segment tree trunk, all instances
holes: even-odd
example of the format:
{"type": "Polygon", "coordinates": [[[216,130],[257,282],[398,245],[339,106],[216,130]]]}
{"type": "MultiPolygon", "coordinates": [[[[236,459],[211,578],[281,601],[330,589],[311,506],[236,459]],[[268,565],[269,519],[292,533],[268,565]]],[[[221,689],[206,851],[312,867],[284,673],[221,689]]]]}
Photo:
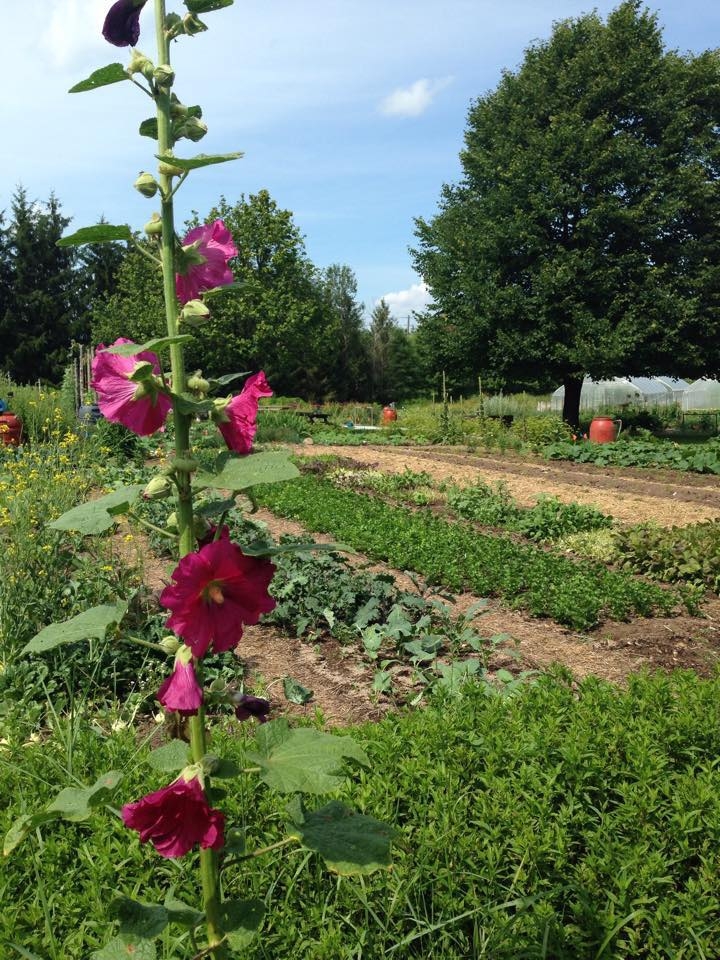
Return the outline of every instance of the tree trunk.
{"type": "Polygon", "coordinates": [[[579,430],[579,424],[580,397],[583,381],[583,375],[577,376],[566,376],[563,381],[564,391],[564,398],[562,416],[564,421],[570,425],[574,430],[579,430]]]}

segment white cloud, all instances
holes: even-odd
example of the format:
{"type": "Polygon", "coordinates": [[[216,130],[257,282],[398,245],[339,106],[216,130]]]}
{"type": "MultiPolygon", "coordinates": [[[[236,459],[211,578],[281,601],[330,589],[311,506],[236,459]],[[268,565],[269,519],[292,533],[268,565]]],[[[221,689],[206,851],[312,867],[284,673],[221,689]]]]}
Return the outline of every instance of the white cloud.
{"type": "MultiPolygon", "coordinates": [[[[382,297],[389,307],[392,315],[399,320],[405,320],[413,311],[422,312],[432,300],[427,285],[423,282],[419,282],[404,290],[387,293],[382,297]]],[[[381,301],[377,300],[375,305],[381,301]]]]}
{"type": "Polygon", "coordinates": [[[108,0],[54,0],[46,28],[41,37],[41,45],[48,54],[54,66],[64,67],[93,47],[98,48],[105,43],[101,37],[101,30],[104,18],[109,8],[108,0]]]}
{"type": "Polygon", "coordinates": [[[382,100],[379,107],[380,112],[388,116],[397,116],[412,117],[421,115],[430,105],[437,95],[452,82],[452,76],[441,79],[432,80],[425,78],[419,79],[406,88],[398,88],[382,100]]]}

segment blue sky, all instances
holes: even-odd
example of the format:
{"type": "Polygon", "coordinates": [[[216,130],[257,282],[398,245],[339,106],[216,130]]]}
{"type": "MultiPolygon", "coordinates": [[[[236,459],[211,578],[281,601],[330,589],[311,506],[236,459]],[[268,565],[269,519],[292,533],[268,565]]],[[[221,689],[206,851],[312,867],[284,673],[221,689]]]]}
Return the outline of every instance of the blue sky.
{"type": "MultiPolygon", "coordinates": [[[[312,261],[320,267],[336,262],[350,265],[358,278],[359,296],[368,311],[384,295],[399,321],[423,304],[426,297],[407,250],[413,244],[413,217],[432,217],[443,183],[457,181],[467,110],[472,100],[495,87],[503,68],[516,69],[528,44],[549,37],[554,22],[595,9],[603,16],[618,3],[575,0],[263,0],[236,0],[234,7],[204,16],[210,30],[172,45],[177,94],[184,103],[201,103],[210,132],[200,144],[179,143],[178,155],[244,150],[242,161],[195,172],[176,197],[179,223],[193,210],[205,213],[222,193],[231,201],[265,187],[280,206],[292,210],[312,261]]],[[[156,208],[131,188],[139,170],[152,168],[152,141],[137,136],[138,123],[152,112],[152,102],[128,83],[70,96],[67,88],[113,60],[127,63],[128,51],[109,46],[99,34],[110,0],[3,0],[4,90],[0,144],[0,209],[7,207],[16,184],[23,183],[32,199],[44,200],[53,189],[76,227],[94,224],[100,216],[139,228],[156,208]]],[[[668,47],[695,52],[720,44],[720,7],[715,0],[663,0],[648,7],[657,13],[668,47]]],[[[139,48],[154,59],[152,0],[142,12],[139,48]]],[[[180,0],[168,0],[167,9],[185,12],[180,0]]]]}

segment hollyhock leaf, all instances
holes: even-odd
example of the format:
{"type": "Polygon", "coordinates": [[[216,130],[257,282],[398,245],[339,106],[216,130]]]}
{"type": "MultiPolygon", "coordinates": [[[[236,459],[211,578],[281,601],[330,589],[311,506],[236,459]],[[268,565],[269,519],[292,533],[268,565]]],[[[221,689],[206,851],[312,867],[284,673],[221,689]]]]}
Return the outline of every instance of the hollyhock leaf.
{"type": "MultiPolygon", "coordinates": [[[[207,378],[210,386],[210,392],[224,388],[232,382],[240,378],[250,376],[249,370],[244,372],[224,375],[218,378],[207,378]]],[[[227,287],[217,289],[225,290],[227,287]]]]}
{"type": "Polygon", "coordinates": [[[171,394],[176,410],[181,414],[194,416],[208,413],[213,409],[214,403],[212,399],[200,400],[196,400],[191,397],[179,394],[173,393],[171,394]]]}
{"type": "Polygon", "coordinates": [[[190,13],[197,14],[202,14],[215,11],[229,6],[233,4],[234,0],[184,0],[186,7],[190,13]]]}
{"type": "Polygon", "coordinates": [[[84,80],[79,82],[69,89],[69,93],[83,92],[96,89],[100,87],[129,79],[129,76],[125,67],[120,63],[113,63],[96,70],[88,77],[84,80]]]}
{"type": "Polygon", "coordinates": [[[43,824],[60,818],[60,814],[56,811],[43,811],[30,815],[23,815],[14,821],[5,836],[3,846],[3,856],[8,856],[16,849],[28,834],[32,832],[39,826],[43,824]]]}
{"type": "Polygon", "coordinates": [[[114,516],[108,512],[111,508],[116,512],[116,508],[125,505],[129,506],[137,500],[144,488],[144,484],[135,484],[121,487],[102,497],[79,505],[64,513],[58,518],[46,525],[51,529],[77,532],[83,535],[96,535],[104,532],[112,527],[115,523],[114,516]]]}
{"type": "Polygon", "coordinates": [[[314,695],[313,691],[305,687],[297,681],[290,677],[285,677],[283,680],[283,689],[285,697],[289,702],[301,705],[308,703],[314,695]]]}
{"type": "Polygon", "coordinates": [[[109,628],[119,624],[128,609],[128,603],[123,600],[114,605],[103,604],[89,609],[66,621],[50,624],[33,637],[25,646],[21,652],[26,653],[32,652],[36,653],[45,652],[64,644],[94,639],[104,639],[109,628]]]}
{"type": "Polygon", "coordinates": [[[163,772],[174,772],[183,769],[188,763],[190,759],[189,746],[184,740],[175,739],[152,751],[148,758],[148,763],[153,769],[163,772]]]}
{"type": "Polygon", "coordinates": [[[296,808],[290,812],[294,822],[288,825],[288,833],[304,846],[322,856],[330,870],[342,876],[366,875],[391,866],[390,847],[396,832],[393,828],[369,816],[357,813],[337,801],[332,801],[323,807],[310,813],[303,813],[298,817],[296,808]]]}
{"type": "Polygon", "coordinates": [[[231,779],[239,776],[242,771],[238,764],[231,760],[210,755],[205,755],[204,762],[207,766],[207,771],[210,776],[214,778],[225,779],[231,779]]]}
{"type": "Polygon", "coordinates": [[[246,456],[236,456],[229,452],[220,455],[215,464],[215,473],[199,472],[196,478],[196,482],[199,488],[225,489],[237,492],[257,484],[278,482],[296,478],[301,474],[287,454],[275,450],[246,456]]]}
{"type": "Polygon", "coordinates": [[[258,931],[264,917],[265,911],[264,903],[257,900],[233,900],[224,902],[221,906],[221,926],[230,947],[235,950],[241,950],[247,947],[258,931]]]}
{"type": "Polygon", "coordinates": [[[157,353],[168,349],[174,345],[185,344],[193,340],[192,335],[185,334],[168,337],[163,337],[150,340],[142,344],[138,344],[130,342],[115,344],[109,347],[104,348],[104,352],[108,354],[123,356],[127,357],[134,356],[143,352],[152,352],[157,353]]]}
{"type": "Polygon", "coordinates": [[[123,241],[132,241],[132,233],[128,225],[97,224],[93,226],[81,228],[73,234],[60,238],[55,244],[59,247],[66,247],[92,243],[123,241]]]}
{"type": "Polygon", "coordinates": [[[63,819],[74,822],[78,822],[88,819],[93,809],[101,804],[109,801],[122,778],[122,773],[118,771],[110,771],[99,778],[93,786],[85,788],[69,787],[62,789],[46,809],[47,813],[53,812],[63,819]]]}
{"type": "Polygon", "coordinates": [[[308,728],[291,729],[284,717],[257,727],[255,738],[257,751],[248,753],[248,758],[261,767],[260,778],[269,786],[281,792],[329,793],[337,789],[344,783],[343,760],[352,759],[364,766],[370,765],[367,754],[354,740],[345,736],[339,737],[308,728]]]}
{"type": "Polygon", "coordinates": [[[206,918],[204,913],[186,904],[174,896],[174,891],[171,889],[165,897],[164,906],[170,921],[189,928],[194,928],[206,918]]]}
{"type": "MultiPolygon", "coordinates": [[[[225,499],[223,500],[214,500],[203,503],[194,508],[194,512],[196,516],[207,518],[220,515],[232,509],[237,505],[235,499],[225,499]]],[[[245,552],[243,547],[243,554],[245,552]]]]}
{"type": "Polygon", "coordinates": [[[157,140],[158,138],[158,132],[157,117],[150,117],[140,123],[138,130],[140,135],[157,140]]]}
{"type": "Polygon", "coordinates": [[[156,155],[156,158],[161,162],[167,163],[177,167],[182,170],[189,171],[242,158],[245,155],[241,152],[232,152],[230,153],[213,155],[205,154],[199,154],[192,158],[179,158],[169,154],[156,155]]]}
{"type": "Polygon", "coordinates": [[[142,939],[151,939],[160,935],[169,923],[168,913],[164,906],[152,904],[144,904],[124,896],[114,898],[110,905],[109,916],[120,921],[120,934],[125,940],[128,936],[142,939]]]}
{"type": "Polygon", "coordinates": [[[156,960],[157,952],[154,941],[140,938],[118,936],[103,947],[90,955],[91,960],[156,960]]]}

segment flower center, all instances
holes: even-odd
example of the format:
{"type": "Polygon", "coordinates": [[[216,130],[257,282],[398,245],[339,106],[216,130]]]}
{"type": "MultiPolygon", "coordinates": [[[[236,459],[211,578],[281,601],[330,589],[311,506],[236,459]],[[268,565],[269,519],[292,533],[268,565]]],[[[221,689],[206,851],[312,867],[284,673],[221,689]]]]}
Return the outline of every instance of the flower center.
{"type": "Polygon", "coordinates": [[[224,596],[219,582],[213,581],[204,588],[203,593],[203,598],[216,604],[221,605],[224,603],[224,596]]]}

